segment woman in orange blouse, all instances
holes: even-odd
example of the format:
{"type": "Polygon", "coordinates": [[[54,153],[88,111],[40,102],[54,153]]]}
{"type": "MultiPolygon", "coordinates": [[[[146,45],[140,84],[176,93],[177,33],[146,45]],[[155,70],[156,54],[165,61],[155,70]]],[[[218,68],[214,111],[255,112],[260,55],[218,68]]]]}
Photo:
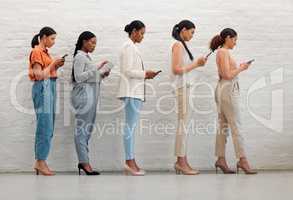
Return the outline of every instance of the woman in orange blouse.
{"type": "Polygon", "coordinates": [[[30,80],[34,82],[32,89],[32,97],[35,111],[37,124],[36,123],[35,150],[35,157],[36,161],[34,166],[37,176],[40,172],[40,174],[48,176],[54,175],[55,174],[51,171],[46,162],[49,152],[54,129],[55,118],[56,96],[56,89],[57,69],[64,65],[64,58],[60,58],[54,59],[49,55],[48,49],[52,47],[55,43],[56,36],[56,32],[52,28],[48,27],[43,27],[40,31],[32,40],[31,44],[32,48],[29,59],[29,76],[30,80]]]}

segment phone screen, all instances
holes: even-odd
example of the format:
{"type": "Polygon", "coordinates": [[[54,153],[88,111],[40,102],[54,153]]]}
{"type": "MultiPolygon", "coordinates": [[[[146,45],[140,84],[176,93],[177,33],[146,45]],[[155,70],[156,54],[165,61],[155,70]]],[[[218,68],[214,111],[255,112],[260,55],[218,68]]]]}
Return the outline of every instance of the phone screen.
{"type": "Polygon", "coordinates": [[[206,55],[206,59],[214,52],[211,51],[210,53],[206,55]]]}
{"type": "Polygon", "coordinates": [[[250,64],[256,60],[254,59],[250,60],[246,63],[249,64],[250,64]]]}

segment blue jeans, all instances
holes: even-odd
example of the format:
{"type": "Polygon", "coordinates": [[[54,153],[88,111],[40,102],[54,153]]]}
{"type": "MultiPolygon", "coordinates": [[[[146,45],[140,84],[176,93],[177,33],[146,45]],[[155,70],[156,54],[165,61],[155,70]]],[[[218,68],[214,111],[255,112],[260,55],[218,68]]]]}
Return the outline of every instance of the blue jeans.
{"type": "Polygon", "coordinates": [[[124,140],[125,158],[126,160],[130,160],[134,159],[134,134],[138,119],[139,119],[140,112],[142,105],[142,100],[135,98],[127,97],[122,98],[123,102],[124,100],[125,108],[125,123],[123,139],[124,140]]]}
{"type": "Polygon", "coordinates": [[[72,104],[75,110],[75,126],[74,135],[75,145],[78,157],[79,163],[89,163],[89,150],[88,146],[91,135],[95,125],[96,114],[99,91],[100,85],[96,83],[75,83],[72,92],[71,96],[72,104]]]}
{"type": "Polygon", "coordinates": [[[50,77],[50,79],[38,81],[35,81],[32,88],[32,97],[35,111],[36,115],[36,119],[37,125],[36,123],[35,142],[35,160],[47,160],[49,153],[54,130],[55,120],[56,96],[56,79],[50,77]]]}

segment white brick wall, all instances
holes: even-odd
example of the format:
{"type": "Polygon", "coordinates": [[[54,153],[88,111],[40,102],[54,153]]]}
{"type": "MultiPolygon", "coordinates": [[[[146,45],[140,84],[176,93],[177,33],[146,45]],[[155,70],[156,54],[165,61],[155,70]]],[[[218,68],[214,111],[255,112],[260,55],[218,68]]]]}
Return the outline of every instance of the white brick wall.
{"type": "MultiPolygon", "coordinates": [[[[239,33],[238,46],[234,53],[239,62],[255,57],[256,61],[251,69],[241,75],[240,80],[244,104],[246,100],[246,93],[258,79],[264,78],[267,82],[267,86],[252,93],[248,103],[253,113],[259,116],[270,118],[272,106],[276,124],[269,122],[264,126],[250,114],[245,103],[242,114],[248,156],[256,168],[275,169],[293,169],[293,116],[292,66],[293,34],[293,2],[289,0],[245,1],[237,0],[215,1],[195,0],[167,1],[143,0],[139,1],[131,0],[120,1],[108,0],[86,0],[82,1],[72,0],[49,0],[45,1],[33,0],[22,1],[18,0],[1,0],[0,15],[0,78],[1,82],[0,87],[0,171],[30,171],[33,161],[33,147],[35,124],[34,114],[23,113],[15,105],[14,96],[21,107],[32,109],[31,84],[25,75],[17,83],[16,92],[13,90],[17,77],[27,70],[27,60],[32,36],[44,25],[52,26],[58,33],[57,43],[51,52],[54,56],[72,52],[79,33],[85,30],[92,30],[98,37],[98,46],[93,56],[95,60],[108,59],[116,63],[119,49],[127,35],[123,32],[124,25],[134,19],[141,19],[147,25],[147,33],[141,48],[147,68],[163,69],[160,79],[149,82],[155,87],[156,96],[148,98],[144,106],[145,111],[152,109],[160,97],[170,94],[168,88],[158,85],[167,80],[167,56],[171,30],[174,24],[185,18],[193,20],[198,27],[196,35],[191,44],[195,56],[208,52],[207,45],[211,37],[225,27],[234,27],[239,33]],[[283,70],[283,77],[278,74],[272,77],[282,78],[283,82],[274,86],[270,85],[270,73],[278,69],[283,70]],[[281,132],[268,129],[269,125],[283,125],[281,132]],[[283,100],[281,93],[274,93],[277,102],[272,103],[272,90],[283,92],[283,100]],[[283,109],[283,113],[277,112],[283,109]]],[[[73,141],[72,116],[69,109],[69,98],[70,86],[68,80],[71,68],[71,57],[61,72],[58,83],[59,109],[53,147],[49,159],[51,167],[61,171],[74,170],[76,166],[76,157],[73,141]]],[[[189,137],[189,155],[192,165],[202,169],[211,169],[214,163],[215,121],[216,117],[214,100],[211,96],[204,98],[196,98],[195,104],[200,110],[213,109],[211,114],[194,114],[193,117],[199,129],[197,134],[189,137]]],[[[145,169],[172,169],[173,163],[174,129],[163,135],[159,130],[143,128],[136,136],[136,153],[138,161],[145,169]]],[[[120,170],[124,158],[120,131],[113,133],[108,125],[106,131],[97,131],[93,136],[91,142],[91,159],[94,166],[103,170],[120,170]],[[103,136],[97,137],[102,132],[103,136]]],[[[100,111],[97,116],[97,123],[101,126],[111,123],[120,123],[123,118],[123,112],[112,114],[102,113],[122,105],[115,97],[118,84],[117,73],[118,67],[103,84],[100,111]]],[[[200,79],[205,83],[209,83],[214,87],[216,83],[216,75],[214,57],[212,57],[202,72],[194,73],[194,80],[198,83],[200,79]]],[[[160,123],[175,124],[176,113],[165,115],[156,112],[142,115],[141,120],[156,126],[160,123]]],[[[235,164],[231,140],[229,140],[227,155],[231,164],[235,164]]],[[[205,85],[196,89],[196,94],[214,95],[205,85]]],[[[173,109],[172,98],[161,103],[162,109],[173,109]]]]}

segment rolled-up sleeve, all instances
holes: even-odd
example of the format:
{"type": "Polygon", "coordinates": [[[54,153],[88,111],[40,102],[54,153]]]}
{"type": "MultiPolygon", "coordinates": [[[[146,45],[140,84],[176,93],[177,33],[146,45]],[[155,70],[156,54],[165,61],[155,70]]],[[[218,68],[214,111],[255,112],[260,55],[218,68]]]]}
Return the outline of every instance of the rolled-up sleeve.
{"type": "Polygon", "coordinates": [[[35,66],[33,65],[38,64],[42,66],[43,68],[44,66],[44,61],[43,63],[41,52],[37,50],[34,50],[31,52],[30,59],[31,66],[35,66]]]}

